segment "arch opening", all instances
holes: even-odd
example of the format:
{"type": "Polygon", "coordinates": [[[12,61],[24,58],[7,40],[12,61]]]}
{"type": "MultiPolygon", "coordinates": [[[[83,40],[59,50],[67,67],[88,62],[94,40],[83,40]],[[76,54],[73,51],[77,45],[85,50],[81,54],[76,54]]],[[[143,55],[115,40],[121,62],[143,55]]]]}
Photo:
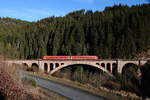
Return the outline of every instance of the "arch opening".
{"type": "Polygon", "coordinates": [[[46,63],[44,63],[44,72],[47,73],[48,71],[48,64],[46,63]]]}
{"type": "Polygon", "coordinates": [[[39,65],[36,63],[32,63],[31,70],[31,71],[36,72],[40,71],[39,70],[39,65]]]}
{"type": "Polygon", "coordinates": [[[139,88],[140,84],[139,81],[140,83],[140,77],[138,77],[138,72],[137,74],[139,66],[133,63],[128,63],[124,65],[122,71],[122,80],[123,84],[122,88],[125,90],[132,92],[134,92],[138,94],[140,93],[140,89],[139,91],[140,87],[139,88]]]}
{"type": "Polygon", "coordinates": [[[29,69],[29,67],[27,63],[23,63],[22,65],[22,69],[26,71],[30,70],[29,69]]]}
{"type": "Polygon", "coordinates": [[[96,86],[100,86],[98,85],[103,84],[109,79],[112,79],[109,77],[112,77],[108,71],[105,71],[107,70],[103,68],[98,66],[99,65],[95,65],[81,64],[72,64],[70,65],[62,66],[55,69],[51,72],[51,74],[57,77],[69,79],[75,81],[77,81],[83,83],[87,83],[92,84],[96,86]]]}
{"type": "Polygon", "coordinates": [[[101,65],[104,69],[105,67],[105,63],[101,63],[101,65]]]}
{"type": "Polygon", "coordinates": [[[100,69],[97,65],[97,67],[92,65],[84,64],[73,64],[71,65],[66,66],[55,68],[57,69],[54,69],[52,74],[56,75],[57,76],[60,72],[66,74],[66,73],[70,74],[66,77],[70,76],[68,77],[72,77],[72,73],[73,74],[77,71],[81,72],[78,74],[80,74],[84,71],[88,71],[88,75],[90,73],[94,74],[95,73],[103,73],[102,69],[100,69]]]}
{"type": "Polygon", "coordinates": [[[150,97],[150,88],[148,88],[150,83],[150,59],[148,62],[141,67],[141,90],[144,98],[145,97],[150,97]]]}
{"type": "Polygon", "coordinates": [[[59,63],[57,63],[55,64],[56,68],[59,67],[59,63]]]}
{"type": "Polygon", "coordinates": [[[138,68],[138,65],[137,65],[133,63],[128,63],[124,65],[122,69],[122,74],[127,74],[128,73],[129,75],[129,72],[134,73],[135,71],[135,74],[138,68]]]}
{"type": "Polygon", "coordinates": [[[112,74],[115,75],[117,74],[118,70],[118,65],[115,63],[113,63],[112,66],[112,74]]]}
{"type": "Polygon", "coordinates": [[[106,67],[109,72],[111,72],[111,64],[109,63],[108,62],[106,67]]]}
{"type": "MultiPolygon", "coordinates": [[[[90,69],[95,68],[96,68],[102,72],[100,73],[106,73],[111,76],[112,76],[112,74],[102,67],[100,67],[97,65],[83,64],[71,64],[73,65],[68,65],[59,67],[55,69],[52,71],[51,70],[51,74],[52,74],[60,70],[61,68],[62,70],[67,67],[69,68],[70,67],[79,65],[80,66],[90,66],[90,69]]],[[[83,67],[86,69],[88,67],[83,67]]],[[[90,70],[91,72],[93,71],[91,70],[90,70]]]]}
{"type": "Polygon", "coordinates": [[[54,66],[54,64],[52,63],[50,63],[50,71],[52,71],[54,66]]]}

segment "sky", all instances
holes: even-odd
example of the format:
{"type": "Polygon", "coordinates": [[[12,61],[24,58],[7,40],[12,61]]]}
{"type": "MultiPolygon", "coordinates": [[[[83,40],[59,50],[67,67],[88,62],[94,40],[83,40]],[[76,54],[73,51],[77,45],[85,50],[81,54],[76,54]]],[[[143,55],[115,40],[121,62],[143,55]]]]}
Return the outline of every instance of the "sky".
{"type": "Polygon", "coordinates": [[[104,7],[112,6],[116,4],[121,4],[130,6],[135,5],[143,4],[148,3],[150,3],[150,0],[1,0],[0,7],[0,17],[8,17],[20,19],[30,21],[36,21],[41,19],[44,18],[52,16],[63,16],[70,12],[82,9],[88,10],[92,10],[94,11],[99,10],[97,11],[102,11],[106,8],[104,7]]]}

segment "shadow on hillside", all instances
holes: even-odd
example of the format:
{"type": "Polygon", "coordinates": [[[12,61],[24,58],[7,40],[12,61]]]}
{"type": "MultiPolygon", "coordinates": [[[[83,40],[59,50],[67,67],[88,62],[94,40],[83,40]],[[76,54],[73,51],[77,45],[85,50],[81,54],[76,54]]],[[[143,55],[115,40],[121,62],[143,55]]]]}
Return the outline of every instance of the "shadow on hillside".
{"type": "Polygon", "coordinates": [[[6,97],[1,94],[3,93],[0,93],[0,100],[6,100],[6,97]]]}
{"type": "Polygon", "coordinates": [[[150,97],[150,61],[148,61],[141,69],[142,74],[141,79],[141,88],[142,94],[144,98],[146,97],[150,97]]]}

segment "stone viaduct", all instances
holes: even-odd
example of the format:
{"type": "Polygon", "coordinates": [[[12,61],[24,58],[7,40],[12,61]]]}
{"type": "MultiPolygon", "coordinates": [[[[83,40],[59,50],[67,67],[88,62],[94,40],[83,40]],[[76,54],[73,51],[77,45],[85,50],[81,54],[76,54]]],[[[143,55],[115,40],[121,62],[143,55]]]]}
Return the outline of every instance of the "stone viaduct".
{"type": "Polygon", "coordinates": [[[68,67],[74,65],[89,65],[89,66],[98,68],[107,73],[111,75],[117,72],[120,73],[122,73],[122,71],[125,65],[128,64],[132,64],[139,65],[139,66],[143,65],[148,61],[146,60],[126,60],[118,59],[116,60],[5,60],[4,62],[9,65],[16,64],[18,64],[24,66],[28,68],[33,68],[35,67],[40,70],[47,73],[52,74],[61,69],[65,67],[68,67]]]}

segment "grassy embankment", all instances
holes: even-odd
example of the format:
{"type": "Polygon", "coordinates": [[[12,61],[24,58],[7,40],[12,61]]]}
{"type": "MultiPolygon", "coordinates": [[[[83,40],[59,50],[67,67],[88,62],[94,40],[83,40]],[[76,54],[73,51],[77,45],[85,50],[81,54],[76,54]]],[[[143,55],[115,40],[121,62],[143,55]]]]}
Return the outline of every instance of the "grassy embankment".
{"type": "Polygon", "coordinates": [[[7,66],[7,65],[0,62],[0,100],[65,100],[67,99],[55,93],[42,88],[38,86],[37,85],[35,81],[27,78],[25,79],[20,79],[18,71],[21,70],[16,66],[7,66]]]}
{"type": "Polygon", "coordinates": [[[78,82],[69,80],[64,78],[59,78],[51,76],[50,75],[39,72],[38,73],[28,72],[27,73],[29,74],[38,76],[42,78],[43,78],[56,82],[70,86],[81,89],[82,90],[92,93],[93,93],[100,96],[104,97],[110,100],[138,100],[142,99],[135,94],[123,91],[117,91],[108,89],[103,87],[99,88],[96,88],[92,86],[89,84],[82,84],[78,82]]]}

